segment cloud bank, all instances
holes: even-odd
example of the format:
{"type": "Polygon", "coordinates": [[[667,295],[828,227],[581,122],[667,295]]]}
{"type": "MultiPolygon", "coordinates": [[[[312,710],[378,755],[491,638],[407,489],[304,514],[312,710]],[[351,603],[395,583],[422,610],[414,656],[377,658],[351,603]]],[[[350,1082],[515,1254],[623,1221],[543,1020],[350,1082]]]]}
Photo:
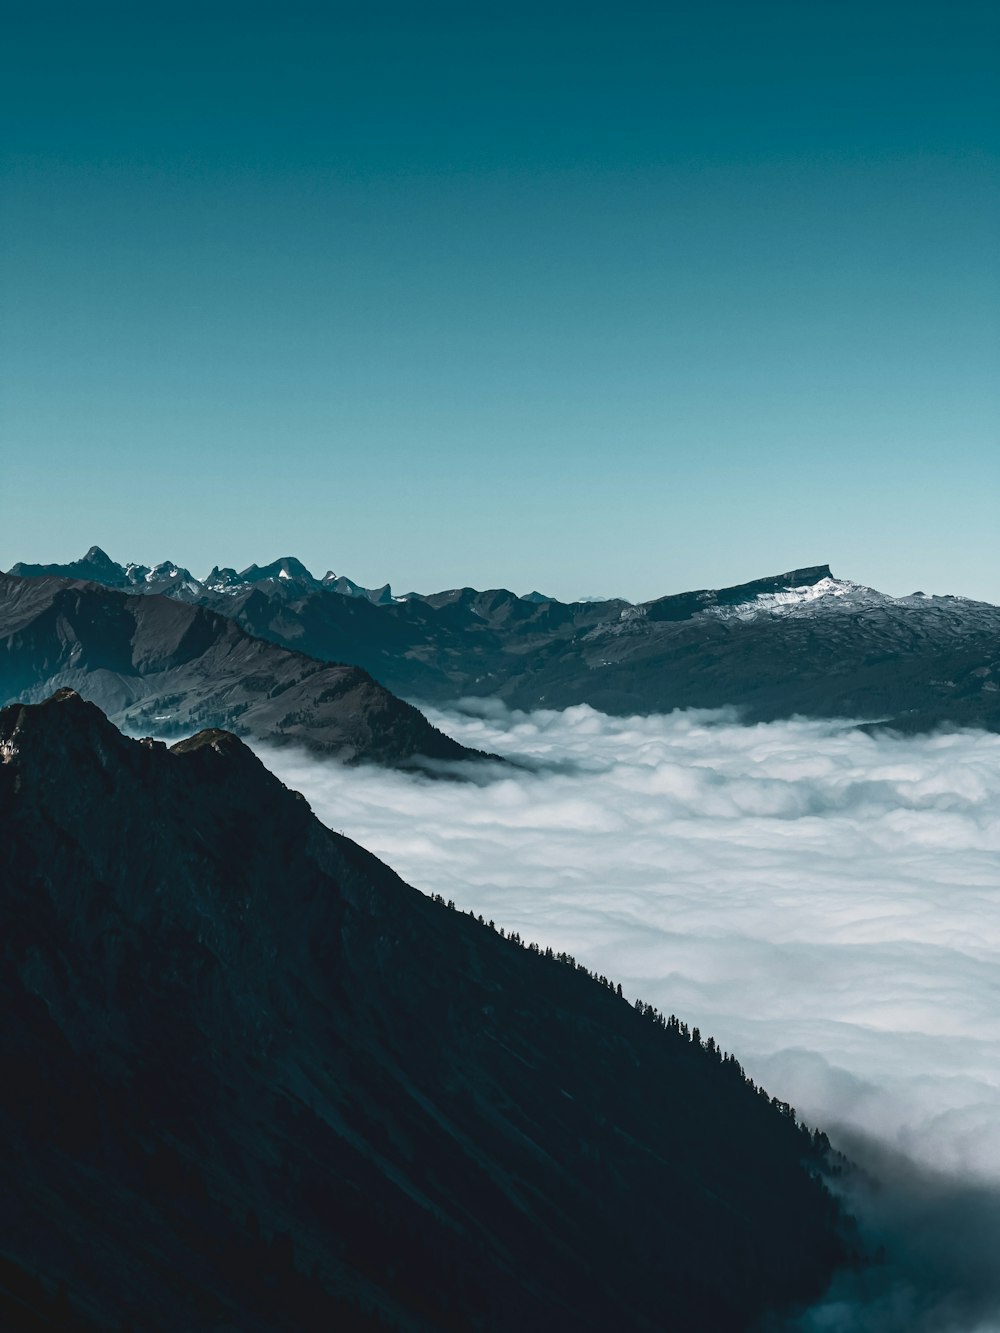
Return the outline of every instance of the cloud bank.
{"type": "Polygon", "coordinates": [[[481,700],[451,712],[425,709],[430,720],[463,743],[515,759],[517,767],[491,766],[488,781],[456,784],[368,769],[350,770],[289,751],[258,750],[284,782],[304,792],[320,818],[375,852],[407,880],[543,945],[567,951],[666,1013],[675,1013],[737,1054],[747,1071],[893,1186],[856,1199],[872,1235],[897,1236],[878,1291],[843,1290],[801,1324],[802,1329],[984,1330],[1000,1328],[1000,1278],[991,1277],[1000,1244],[1000,737],[972,732],[902,739],[864,734],[843,723],[798,720],[747,727],[723,711],[612,719],[587,707],[523,714],[481,700]]]}

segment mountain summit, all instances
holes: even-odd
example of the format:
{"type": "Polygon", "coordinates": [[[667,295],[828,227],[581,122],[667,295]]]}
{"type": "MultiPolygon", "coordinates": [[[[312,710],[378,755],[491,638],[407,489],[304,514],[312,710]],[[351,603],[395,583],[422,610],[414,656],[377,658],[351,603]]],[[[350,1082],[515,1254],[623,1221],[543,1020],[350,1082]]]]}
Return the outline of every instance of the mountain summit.
{"type": "Polygon", "coordinates": [[[319,586],[317,581],[303,563],[293,556],[286,556],[278,559],[263,567],[252,564],[237,576],[242,583],[255,583],[274,579],[297,580],[309,586],[319,586]]]}
{"type": "Polygon", "coordinates": [[[21,577],[35,577],[51,575],[74,579],[86,579],[113,587],[125,587],[128,581],[124,567],[112,560],[102,548],[94,544],[81,558],[66,564],[33,564],[17,562],[8,573],[21,577]]]}

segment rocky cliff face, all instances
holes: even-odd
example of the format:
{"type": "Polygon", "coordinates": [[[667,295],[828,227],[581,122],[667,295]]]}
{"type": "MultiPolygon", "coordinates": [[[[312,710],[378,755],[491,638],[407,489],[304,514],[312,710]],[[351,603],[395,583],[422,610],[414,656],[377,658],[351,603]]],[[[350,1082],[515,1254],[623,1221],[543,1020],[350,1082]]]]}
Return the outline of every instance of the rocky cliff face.
{"type": "Polygon", "coordinates": [[[0,576],[0,700],[38,701],[59,688],[70,687],[92,700],[127,730],[164,736],[188,734],[195,727],[216,726],[275,743],[297,743],[351,762],[369,761],[405,767],[422,761],[479,758],[431,726],[418,710],[389,693],[361,668],[326,662],[254,638],[232,621],[203,608],[160,596],[137,597],[103,587],[51,577],[0,576]]]}
{"type": "Polygon", "coordinates": [[[0,1314],[6,1326],[162,1330],[456,1329],[745,1330],[762,1311],[814,1297],[846,1254],[839,1209],[816,1176],[826,1144],[744,1079],[738,1064],[676,1023],[633,1007],[608,984],[417,893],[361,848],[329,831],[230,734],[212,729],[174,746],[126,740],[93,705],[66,690],[40,705],[15,705],[0,711],[0,910],[3,929],[0,1130],[5,1145],[0,1213],[0,1314]]]}

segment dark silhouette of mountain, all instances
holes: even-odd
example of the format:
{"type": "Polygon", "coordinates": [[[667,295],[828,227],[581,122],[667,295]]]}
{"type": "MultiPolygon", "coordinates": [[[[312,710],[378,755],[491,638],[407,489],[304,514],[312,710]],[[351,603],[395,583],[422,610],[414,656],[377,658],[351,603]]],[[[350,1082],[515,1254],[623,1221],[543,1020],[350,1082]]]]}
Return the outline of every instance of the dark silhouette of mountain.
{"type": "Polygon", "coordinates": [[[125,567],[112,560],[100,547],[94,545],[80,559],[64,564],[35,564],[19,562],[10,568],[9,574],[21,577],[56,576],[72,579],[84,579],[112,587],[125,588],[129,583],[125,567]]]}
{"type": "Polygon", "coordinates": [[[308,587],[316,587],[320,586],[301,561],[294,557],[288,556],[279,559],[262,568],[254,564],[241,572],[237,577],[242,584],[253,584],[280,580],[300,583],[308,587]]]}
{"type": "Polygon", "coordinates": [[[371,591],[331,574],[318,581],[291,556],[261,569],[215,571],[203,584],[178,575],[172,584],[130,580],[123,565],[105,571],[107,579],[123,578],[130,592],[161,590],[233,617],[254,635],[325,660],[356,662],[395,693],[442,704],[469,695],[494,695],[519,708],[560,707],[586,703],[611,713],[666,711],[680,707],[739,707],[748,720],[769,720],[800,714],[817,717],[851,716],[914,732],[940,725],[971,725],[1000,731],[1000,608],[958,597],[890,596],[833,576],[828,565],[812,566],[722,589],[686,592],[635,605],[622,601],[562,603],[534,594],[466,588],[394,599],[389,588],[371,591]]]}
{"type": "Polygon", "coordinates": [[[851,1231],[817,1174],[829,1145],[744,1077],[738,1063],[680,1023],[624,999],[609,982],[410,889],[369,853],[325,828],[232,734],[211,729],[175,745],[125,739],[95,707],[66,689],[40,705],[11,705],[0,712],[0,907],[3,923],[0,1131],[4,1144],[0,1218],[0,1309],[5,1327],[323,1333],[332,1328],[495,1332],[560,1329],[718,1333],[747,1328],[766,1310],[813,1299],[852,1250],[851,1231]]]}
{"type": "Polygon", "coordinates": [[[71,687],[96,703],[127,730],[164,735],[186,734],[200,726],[225,726],[244,735],[279,743],[297,743],[353,762],[368,761],[394,765],[481,757],[434,729],[417,709],[395,697],[361,668],[321,662],[270,642],[255,639],[233,621],[206,609],[161,596],[137,597],[95,585],[50,577],[0,576],[0,700],[38,701],[60,687],[71,687]]]}

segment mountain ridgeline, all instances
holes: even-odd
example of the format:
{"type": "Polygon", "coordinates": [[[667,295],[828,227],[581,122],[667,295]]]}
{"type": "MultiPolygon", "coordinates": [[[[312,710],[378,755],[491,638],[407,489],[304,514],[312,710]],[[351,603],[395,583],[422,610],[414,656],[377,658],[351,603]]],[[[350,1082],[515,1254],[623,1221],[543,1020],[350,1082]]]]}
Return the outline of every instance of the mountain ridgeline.
{"type": "Polygon", "coordinates": [[[727,588],[680,593],[636,605],[620,600],[562,603],[539,594],[462,588],[434,594],[393,596],[390,588],[367,589],[332,572],[318,580],[292,556],[242,571],[216,568],[203,582],[170,562],[156,566],[118,565],[97,547],[69,566],[14,566],[12,572],[26,578],[48,573],[96,580],[133,594],[153,592],[205,606],[234,619],[252,635],[323,660],[358,664],[394,693],[443,705],[467,696],[495,696],[521,709],[587,704],[614,714],[669,711],[675,708],[738,706],[749,722],[792,716],[849,717],[913,732],[944,725],[1000,729],[1000,607],[959,597],[893,596],[833,576],[827,564],[807,567],[727,588]]]}
{"type": "Polygon", "coordinates": [[[75,689],[133,733],[182,736],[199,727],[222,726],[246,736],[279,744],[295,743],[349,762],[367,761],[400,767],[418,766],[422,763],[482,758],[432,727],[417,709],[399,699],[359,667],[323,662],[252,636],[232,620],[206,608],[163,596],[137,597],[90,582],[47,576],[25,578],[0,575],[0,700],[39,701],[63,686],[75,689]]]}
{"type": "Polygon", "coordinates": [[[4,924],[1,1131],[5,1145],[0,1237],[0,1321],[7,1329],[317,1331],[331,1328],[502,1333],[526,1330],[745,1331],[768,1310],[789,1310],[818,1296],[837,1266],[852,1259],[851,1229],[819,1176],[830,1155],[825,1138],[747,1080],[736,1060],[679,1022],[626,999],[610,982],[411,889],[369,853],[328,829],[231,734],[211,729],[174,745],[125,739],[95,706],[64,689],[46,702],[0,710],[0,905],[4,924]]]}

